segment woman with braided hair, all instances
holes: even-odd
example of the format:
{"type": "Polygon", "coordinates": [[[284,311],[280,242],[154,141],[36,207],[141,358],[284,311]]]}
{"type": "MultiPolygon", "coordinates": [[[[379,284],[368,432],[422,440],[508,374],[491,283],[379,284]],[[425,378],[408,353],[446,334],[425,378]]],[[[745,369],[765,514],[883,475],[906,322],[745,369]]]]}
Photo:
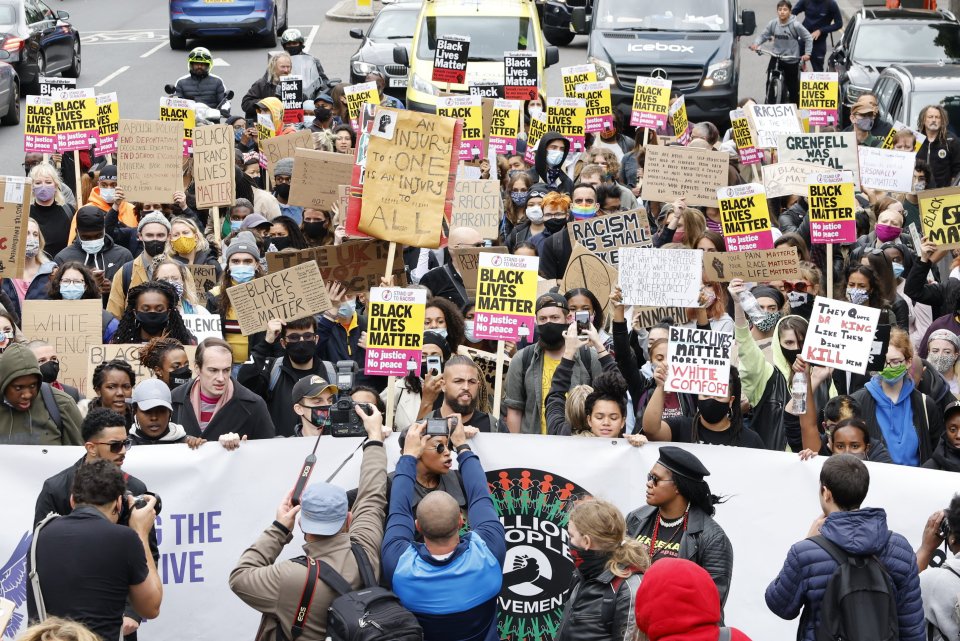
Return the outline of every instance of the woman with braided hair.
{"type": "Polygon", "coordinates": [[[81,410],[85,416],[87,412],[95,408],[103,408],[111,410],[124,417],[127,430],[133,425],[134,415],[132,408],[127,401],[131,398],[133,389],[136,384],[136,374],[132,366],[120,358],[98,364],[94,370],[92,378],[92,384],[96,396],[87,403],[85,408],[81,406],[81,410]]]}
{"type": "Polygon", "coordinates": [[[192,371],[190,366],[189,357],[181,342],[168,336],[163,336],[152,339],[140,348],[138,355],[142,366],[149,369],[155,377],[166,383],[171,390],[189,381],[192,377],[192,371]]]}
{"type": "Polygon", "coordinates": [[[116,344],[145,343],[154,338],[162,336],[168,336],[177,340],[184,344],[196,344],[196,340],[185,326],[179,310],[179,297],[174,287],[165,282],[150,281],[130,288],[125,309],[111,343],[116,344]]]}

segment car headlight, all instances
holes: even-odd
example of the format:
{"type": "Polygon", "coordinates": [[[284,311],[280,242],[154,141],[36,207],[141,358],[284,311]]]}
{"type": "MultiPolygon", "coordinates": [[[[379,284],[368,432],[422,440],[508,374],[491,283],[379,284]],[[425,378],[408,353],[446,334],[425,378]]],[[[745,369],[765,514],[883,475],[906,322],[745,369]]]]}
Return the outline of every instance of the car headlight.
{"type": "Polygon", "coordinates": [[[418,75],[414,74],[412,81],[413,90],[435,96],[439,95],[439,89],[433,85],[430,81],[425,79],[418,75]]]}
{"type": "Polygon", "coordinates": [[[365,76],[367,74],[377,71],[377,66],[373,64],[359,61],[352,62],[352,69],[354,74],[365,76]]]}
{"type": "Polygon", "coordinates": [[[732,72],[733,64],[731,59],[727,59],[720,62],[709,65],[707,69],[706,76],[703,85],[707,87],[729,83],[732,79],[732,72]]]}
{"type": "Polygon", "coordinates": [[[854,104],[860,96],[871,89],[868,87],[862,87],[851,84],[848,84],[846,88],[845,97],[845,102],[848,104],[854,104]]]}
{"type": "Polygon", "coordinates": [[[588,62],[595,65],[597,72],[597,82],[606,82],[611,85],[615,83],[612,70],[612,66],[610,62],[593,56],[588,56],[588,62]]]}

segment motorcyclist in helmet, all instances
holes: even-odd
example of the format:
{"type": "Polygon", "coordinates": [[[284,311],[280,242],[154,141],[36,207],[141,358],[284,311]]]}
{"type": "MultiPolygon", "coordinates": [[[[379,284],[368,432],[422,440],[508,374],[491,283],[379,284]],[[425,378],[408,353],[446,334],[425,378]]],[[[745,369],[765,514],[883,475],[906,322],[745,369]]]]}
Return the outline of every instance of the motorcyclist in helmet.
{"type": "Polygon", "coordinates": [[[304,52],[305,38],[298,29],[291,28],[284,31],[281,37],[281,43],[284,49],[291,57],[293,64],[292,74],[302,76],[304,85],[303,94],[305,100],[313,100],[319,95],[329,90],[329,81],[319,60],[311,55],[304,52]]]}
{"type": "Polygon", "coordinates": [[[215,109],[219,107],[225,98],[226,92],[223,82],[220,77],[210,73],[213,65],[213,58],[210,51],[204,47],[195,47],[188,55],[188,66],[189,74],[183,76],[177,80],[175,91],[177,97],[193,100],[204,104],[215,109]]]}

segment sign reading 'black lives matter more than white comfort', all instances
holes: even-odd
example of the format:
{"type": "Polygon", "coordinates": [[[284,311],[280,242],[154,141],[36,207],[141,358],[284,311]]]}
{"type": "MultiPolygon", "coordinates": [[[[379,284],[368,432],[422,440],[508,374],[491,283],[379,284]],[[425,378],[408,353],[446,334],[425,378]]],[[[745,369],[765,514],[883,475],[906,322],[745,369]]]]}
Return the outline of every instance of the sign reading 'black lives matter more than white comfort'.
{"type": "Polygon", "coordinates": [[[672,326],[670,330],[668,345],[668,371],[664,389],[669,392],[675,392],[720,397],[728,396],[731,358],[731,349],[734,339],[734,334],[672,326]]]}

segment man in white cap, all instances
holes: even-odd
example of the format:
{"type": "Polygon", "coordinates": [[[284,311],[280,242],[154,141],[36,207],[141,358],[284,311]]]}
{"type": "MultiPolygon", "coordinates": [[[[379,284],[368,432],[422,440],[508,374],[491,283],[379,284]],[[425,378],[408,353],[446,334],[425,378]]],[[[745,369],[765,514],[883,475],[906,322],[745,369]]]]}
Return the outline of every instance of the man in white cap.
{"type": "MultiPolygon", "coordinates": [[[[387,459],[382,440],[382,416],[375,407],[371,416],[356,407],[367,434],[360,474],[359,491],[353,510],[349,512],[346,491],[338,486],[315,481],[298,497],[288,494],[277,509],[276,519],[241,557],[229,580],[231,589],[243,601],[264,615],[258,639],[299,638],[293,633],[294,617],[304,595],[308,572],[305,559],[275,562],[290,541],[297,514],[306,542],[303,549],[308,558],[323,562],[339,574],[354,590],[363,586],[357,555],[364,554],[378,580],[380,569],[379,553],[384,531],[387,481],[386,470],[387,459]]],[[[316,580],[305,621],[300,622],[299,641],[323,641],[327,635],[327,610],[336,595],[324,582],[316,580]]]]}
{"type": "Polygon", "coordinates": [[[153,260],[164,253],[168,246],[167,242],[172,225],[160,211],[153,211],[141,217],[137,229],[137,237],[143,246],[143,252],[125,264],[114,274],[108,303],[106,309],[117,318],[121,317],[125,311],[127,293],[130,288],[152,279],[153,271],[153,260]]]}

